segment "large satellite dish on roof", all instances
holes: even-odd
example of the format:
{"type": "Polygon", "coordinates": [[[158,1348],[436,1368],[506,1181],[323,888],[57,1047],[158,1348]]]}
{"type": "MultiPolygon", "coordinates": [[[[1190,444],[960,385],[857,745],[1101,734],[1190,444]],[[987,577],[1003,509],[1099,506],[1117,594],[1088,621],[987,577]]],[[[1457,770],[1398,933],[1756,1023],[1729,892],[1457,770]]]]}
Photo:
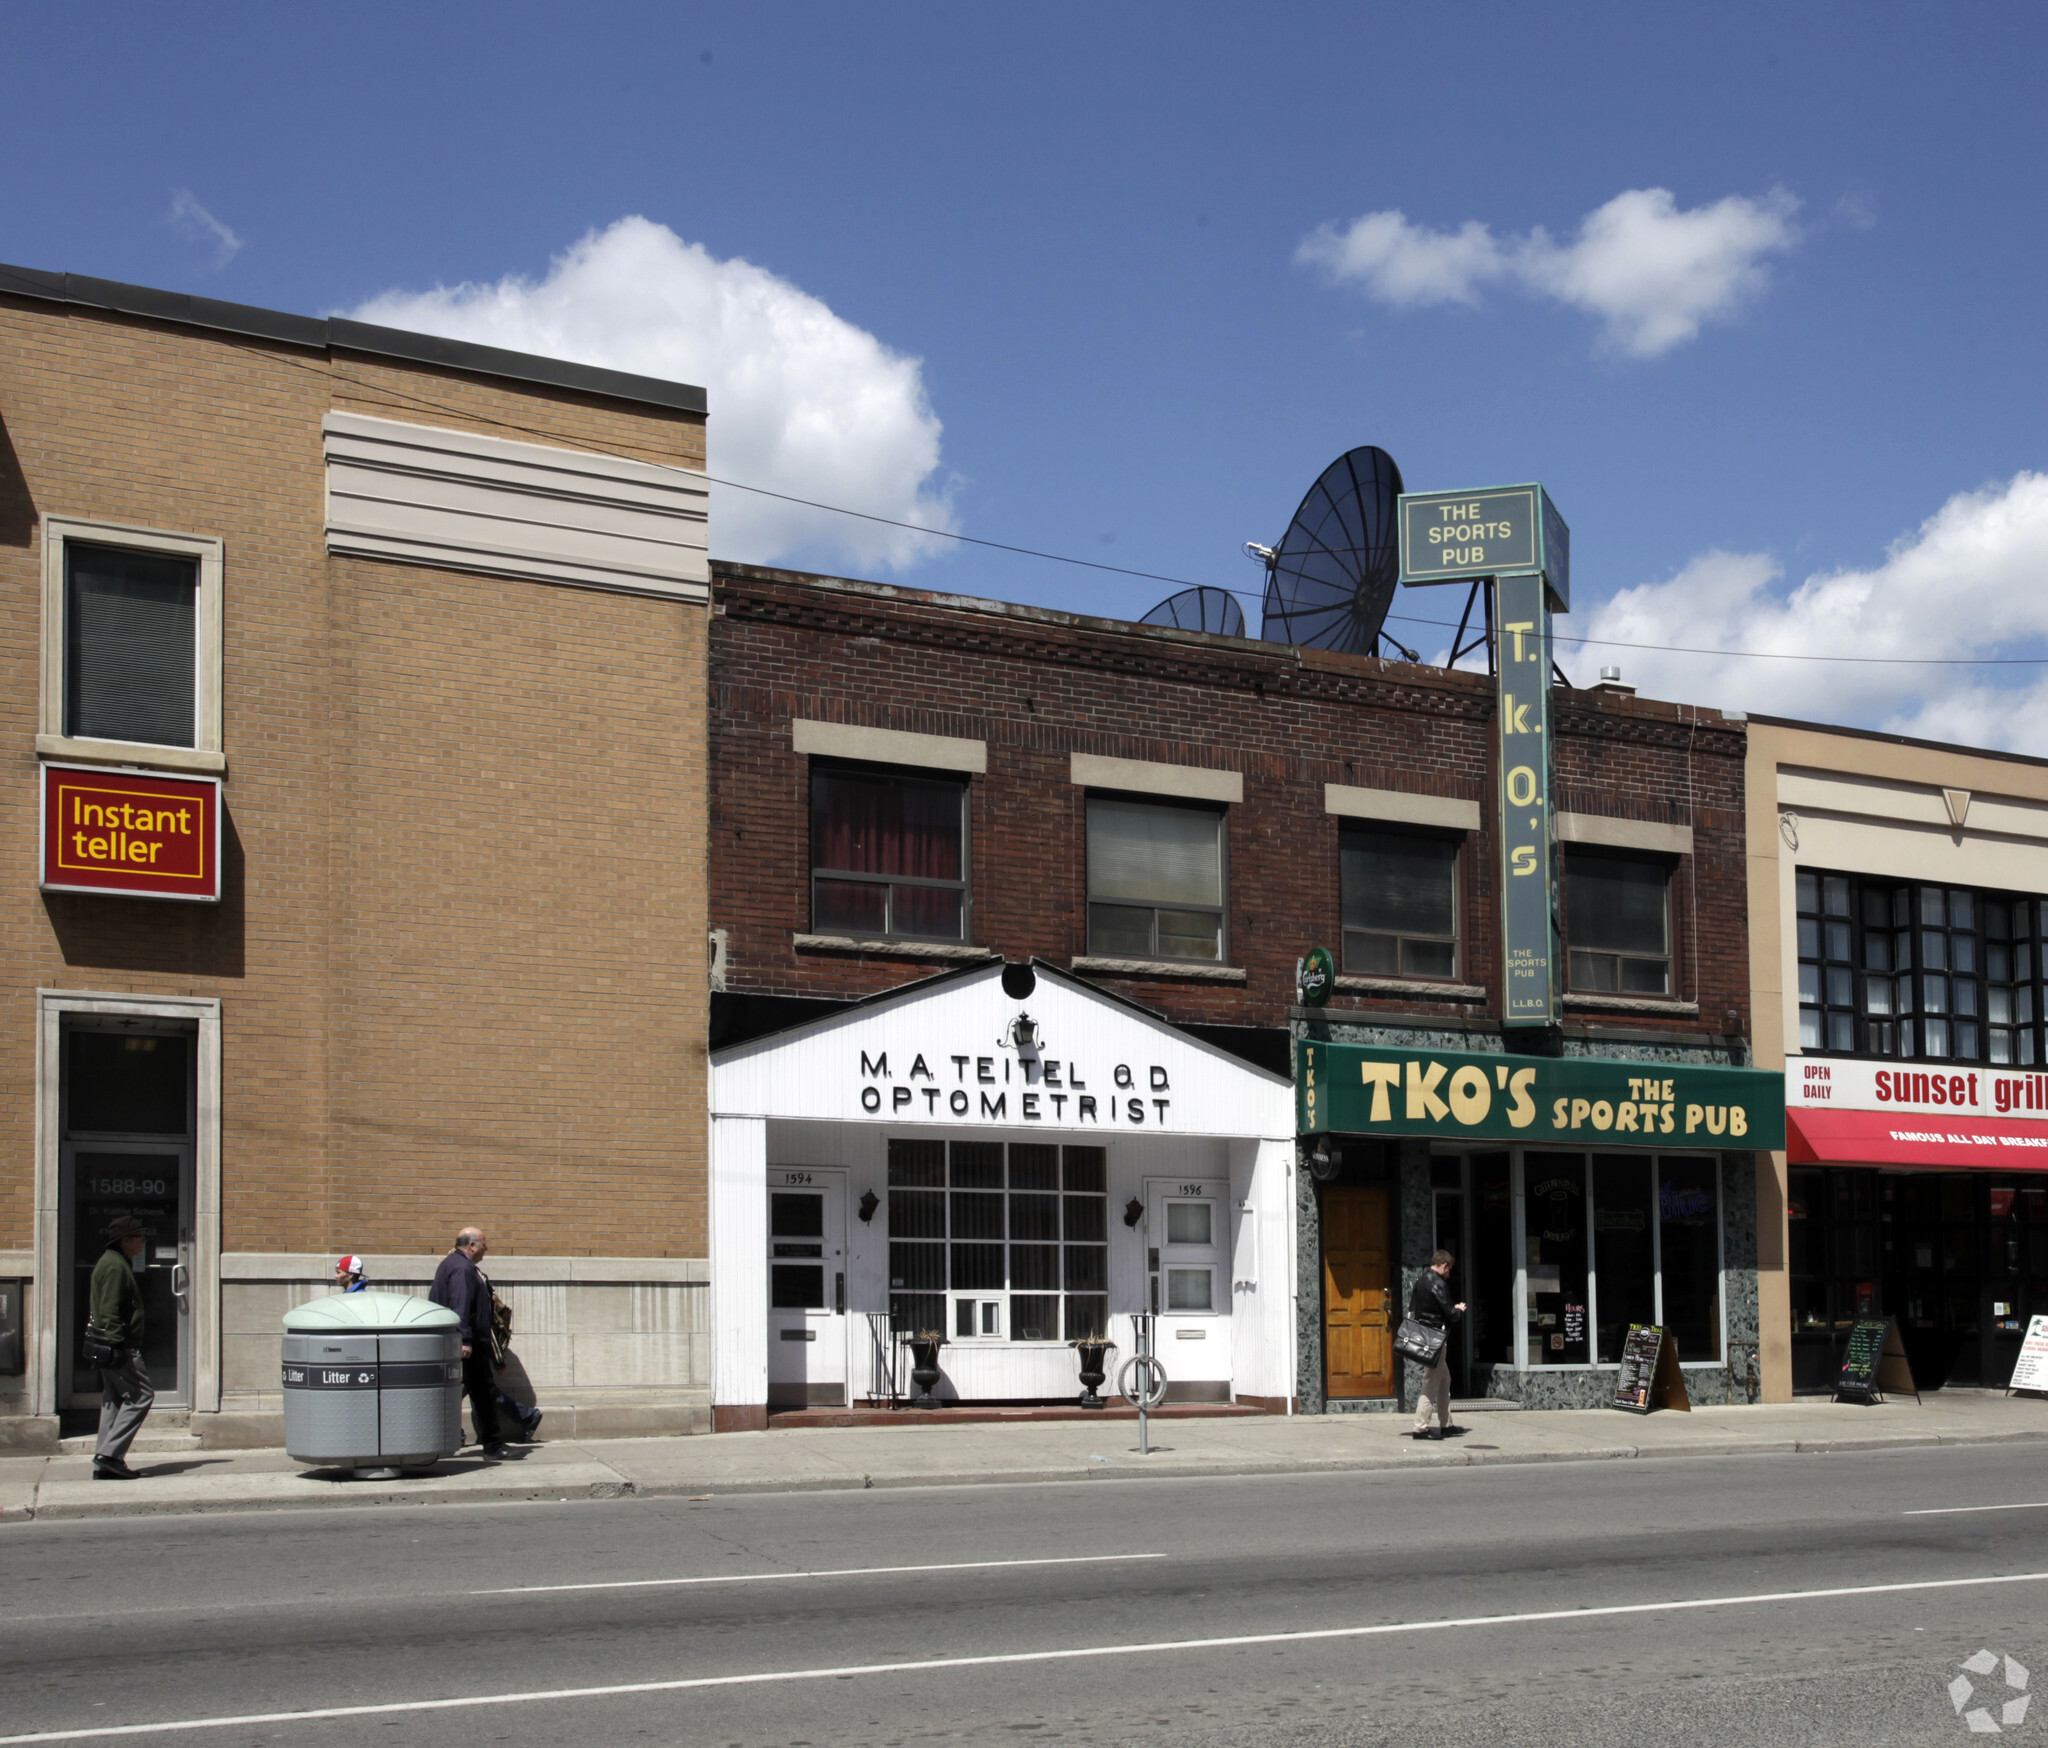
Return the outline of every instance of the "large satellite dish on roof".
{"type": "Polygon", "coordinates": [[[1245,615],[1231,592],[1212,586],[1195,586],[1170,596],[1145,614],[1140,622],[1242,638],[1246,635],[1245,615]]]}
{"type": "MultiPolygon", "coordinates": [[[[1359,654],[1375,653],[1399,574],[1396,503],[1405,486],[1393,457],[1375,446],[1360,446],[1336,459],[1308,490],[1277,549],[1246,546],[1267,568],[1261,638],[1266,641],[1359,654]]],[[[1410,660],[1418,658],[1395,643],[1410,660]]]]}

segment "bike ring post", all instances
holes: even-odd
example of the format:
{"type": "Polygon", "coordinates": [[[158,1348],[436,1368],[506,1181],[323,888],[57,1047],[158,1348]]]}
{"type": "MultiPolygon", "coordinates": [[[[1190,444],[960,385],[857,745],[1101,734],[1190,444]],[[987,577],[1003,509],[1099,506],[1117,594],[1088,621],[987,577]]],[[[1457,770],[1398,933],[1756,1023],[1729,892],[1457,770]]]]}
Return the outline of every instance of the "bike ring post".
{"type": "Polygon", "coordinates": [[[1164,1367],[1151,1351],[1154,1319],[1150,1313],[1138,1313],[1133,1316],[1135,1351],[1119,1370],[1117,1391],[1137,1407],[1140,1433],[1139,1455],[1149,1455],[1149,1410],[1163,1402],[1167,1384],[1164,1367]]]}

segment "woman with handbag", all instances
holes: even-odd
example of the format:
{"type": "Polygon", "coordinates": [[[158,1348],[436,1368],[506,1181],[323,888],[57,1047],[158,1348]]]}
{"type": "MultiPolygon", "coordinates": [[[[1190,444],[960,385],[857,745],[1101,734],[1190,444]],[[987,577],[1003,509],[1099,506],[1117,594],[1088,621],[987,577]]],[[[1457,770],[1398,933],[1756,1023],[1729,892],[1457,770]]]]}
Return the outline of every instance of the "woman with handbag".
{"type": "Polygon", "coordinates": [[[1417,1279],[1411,1295],[1408,1319],[1400,1332],[1399,1345],[1409,1352],[1412,1324],[1422,1328],[1414,1333],[1416,1347],[1433,1345],[1435,1351],[1424,1375],[1418,1396],[1413,1438],[1439,1440],[1454,1429],[1451,1420],[1451,1390],[1447,1356],[1449,1324],[1461,1319],[1467,1308],[1464,1302],[1452,1303],[1447,1282],[1455,1260],[1451,1253],[1440,1248],[1433,1253],[1428,1269],[1417,1279]],[[1425,1331],[1434,1333],[1434,1343],[1419,1339],[1425,1331]],[[1432,1413],[1441,1424],[1432,1427],[1432,1413]]]}

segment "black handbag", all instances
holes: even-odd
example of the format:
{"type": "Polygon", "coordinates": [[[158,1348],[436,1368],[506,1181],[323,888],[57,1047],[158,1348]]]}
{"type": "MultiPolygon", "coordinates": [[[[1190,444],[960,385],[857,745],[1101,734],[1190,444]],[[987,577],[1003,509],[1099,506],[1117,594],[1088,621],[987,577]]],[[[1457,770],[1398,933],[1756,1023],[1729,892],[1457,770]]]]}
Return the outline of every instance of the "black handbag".
{"type": "Polygon", "coordinates": [[[125,1347],[113,1343],[102,1330],[88,1321],[81,1338],[82,1353],[87,1362],[97,1368],[117,1367],[121,1364],[126,1351],[125,1347]]]}
{"type": "Polygon", "coordinates": [[[1447,1338],[1447,1330],[1424,1324],[1412,1317],[1406,1317],[1398,1326],[1393,1345],[1398,1353],[1424,1367],[1434,1367],[1441,1357],[1447,1338]]]}

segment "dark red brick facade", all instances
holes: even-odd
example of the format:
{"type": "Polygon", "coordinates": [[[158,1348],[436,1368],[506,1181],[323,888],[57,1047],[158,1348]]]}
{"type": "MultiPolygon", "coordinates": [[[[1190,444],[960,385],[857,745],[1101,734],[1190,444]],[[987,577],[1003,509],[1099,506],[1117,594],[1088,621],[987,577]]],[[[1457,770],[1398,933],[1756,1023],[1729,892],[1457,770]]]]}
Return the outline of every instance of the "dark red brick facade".
{"type": "MultiPolygon", "coordinates": [[[[989,769],[970,780],[973,942],[1013,959],[1034,955],[1063,964],[1086,952],[1084,791],[1069,779],[1073,752],[1241,772],[1245,799],[1228,810],[1228,962],[1247,973],[1243,984],[1104,974],[1099,981],[1184,1023],[1285,1027],[1297,956],[1312,943],[1338,944],[1338,819],[1324,810],[1325,783],[1476,801],[1486,825],[1465,846],[1462,980],[1488,991],[1471,1003],[1339,992],[1331,1008],[1400,1023],[1484,1028],[1498,1023],[1498,934],[1493,816],[1493,686],[1487,677],[725,563],[715,566],[711,655],[711,926],[727,932],[726,990],[750,995],[847,998],[871,994],[946,968],[927,959],[800,950],[794,938],[808,931],[808,757],[792,750],[793,718],[985,740],[989,769]]],[[[1555,694],[1559,810],[1693,827],[1694,848],[1673,879],[1674,991],[1699,1013],[1571,1013],[1569,1031],[1671,1032],[1673,1042],[1748,1032],[1742,725],[1712,712],[1599,692],[1555,694]]]]}

